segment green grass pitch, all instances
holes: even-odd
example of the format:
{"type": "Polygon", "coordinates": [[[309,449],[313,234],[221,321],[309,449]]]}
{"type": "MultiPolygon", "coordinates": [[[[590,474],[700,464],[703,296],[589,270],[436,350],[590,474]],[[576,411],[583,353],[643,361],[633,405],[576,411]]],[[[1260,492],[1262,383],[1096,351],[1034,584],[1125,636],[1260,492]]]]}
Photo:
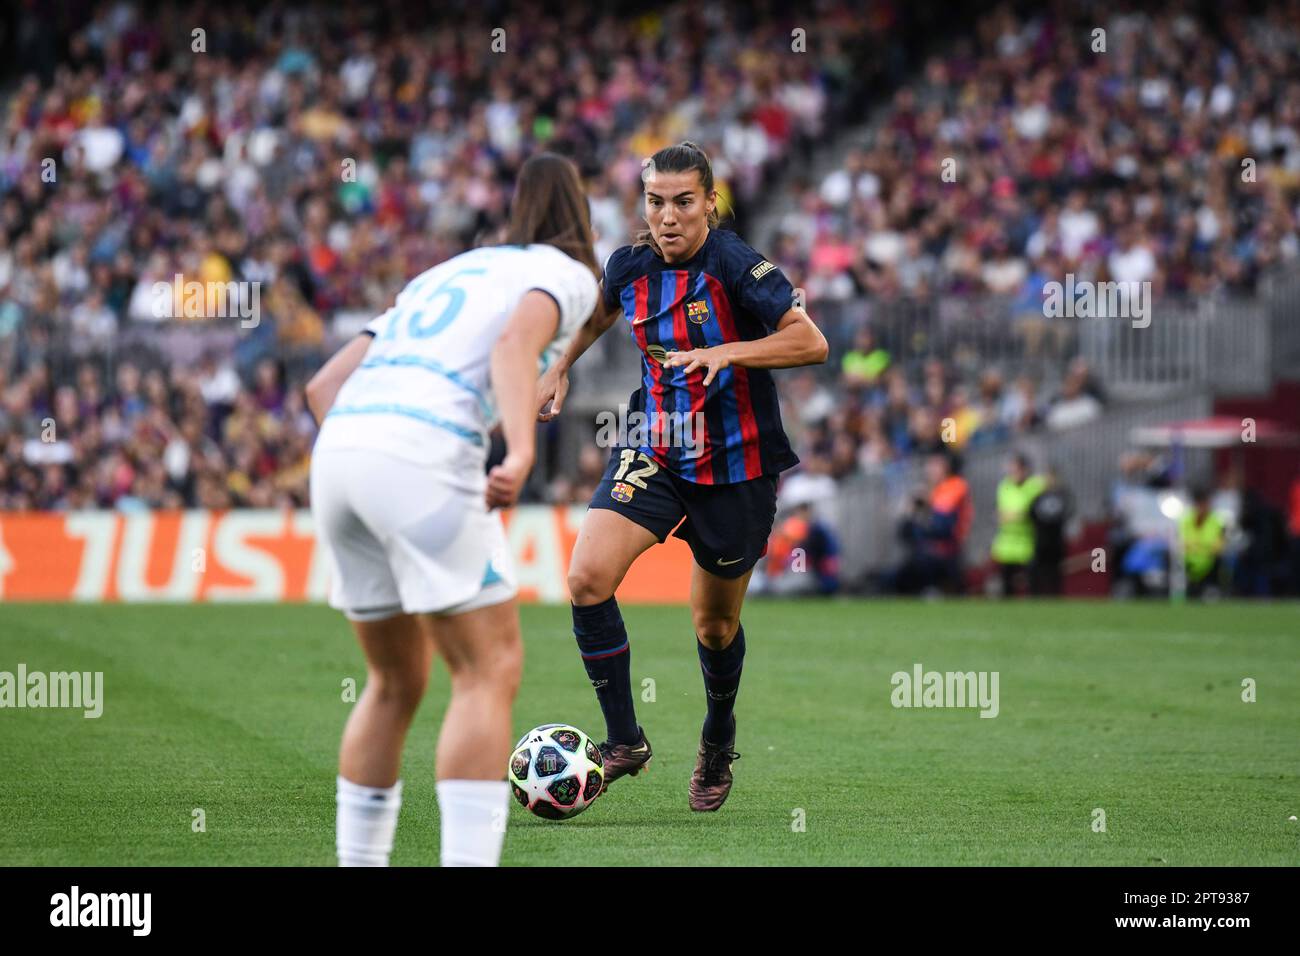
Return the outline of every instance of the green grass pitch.
{"type": "MultiPolygon", "coordinates": [[[[584,815],[560,824],[535,819],[513,803],[503,862],[514,865],[956,864],[961,865],[1293,865],[1300,861],[1300,803],[1300,609],[1294,606],[1038,603],[752,602],[744,614],[749,649],[739,698],[736,788],[719,814],[692,814],[685,799],[703,711],[703,692],[686,608],[626,607],[638,712],[657,753],[648,774],[620,781],[584,815]],[[985,720],[974,710],[893,708],[890,676],[917,663],[938,671],[999,671],[1000,714],[985,720]],[[1257,681],[1257,701],[1242,701],[1243,678],[1257,681]],[[1106,832],[1093,832],[1096,807],[1105,811],[1106,832]]],[[[339,735],[350,706],[341,699],[344,678],[364,680],[363,660],[341,616],[320,606],[206,606],[0,605],[0,671],[104,671],[105,709],[99,720],[69,710],[0,710],[0,865],[331,865],[334,861],[334,779],[339,735]],[[192,812],[203,809],[207,832],[192,832],[192,812]]],[[[568,721],[602,737],[603,721],[574,646],[565,607],[524,607],[527,665],[513,724],[519,734],[541,722],[568,721]]],[[[393,865],[436,864],[438,839],[432,756],[447,684],[439,664],[405,751],[404,798],[393,865]]]]}

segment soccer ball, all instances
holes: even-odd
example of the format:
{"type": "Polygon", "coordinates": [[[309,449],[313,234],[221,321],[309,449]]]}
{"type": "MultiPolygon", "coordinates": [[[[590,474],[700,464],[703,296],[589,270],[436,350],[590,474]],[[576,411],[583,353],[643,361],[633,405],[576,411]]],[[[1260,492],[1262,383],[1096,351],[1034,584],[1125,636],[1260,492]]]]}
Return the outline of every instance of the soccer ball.
{"type": "Polygon", "coordinates": [[[517,801],[536,815],[551,820],[561,820],[575,816],[587,808],[602,792],[604,779],[603,758],[596,744],[581,730],[566,724],[546,724],[529,731],[516,744],[509,762],[507,776],[517,801]]]}

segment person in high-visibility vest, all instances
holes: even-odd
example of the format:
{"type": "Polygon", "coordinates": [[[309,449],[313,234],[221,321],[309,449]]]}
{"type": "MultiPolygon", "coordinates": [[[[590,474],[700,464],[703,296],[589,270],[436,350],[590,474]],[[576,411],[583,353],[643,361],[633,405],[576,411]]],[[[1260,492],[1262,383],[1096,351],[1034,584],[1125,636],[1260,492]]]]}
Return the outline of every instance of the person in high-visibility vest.
{"type": "Polygon", "coordinates": [[[1200,595],[1209,586],[1217,583],[1220,558],[1224,548],[1226,532],[1222,518],[1211,510],[1209,489],[1196,488],[1193,494],[1193,507],[1184,512],[1179,527],[1186,572],[1187,591],[1190,596],[1200,595]]]}
{"type": "Polygon", "coordinates": [[[1004,597],[1021,593],[1027,584],[1027,570],[1034,556],[1034,531],[1030,512],[1033,502],[1044,489],[1043,478],[1030,474],[1030,463],[1024,453],[1016,453],[1008,460],[1007,473],[997,487],[998,529],[992,544],[991,558],[998,565],[1004,597]]]}

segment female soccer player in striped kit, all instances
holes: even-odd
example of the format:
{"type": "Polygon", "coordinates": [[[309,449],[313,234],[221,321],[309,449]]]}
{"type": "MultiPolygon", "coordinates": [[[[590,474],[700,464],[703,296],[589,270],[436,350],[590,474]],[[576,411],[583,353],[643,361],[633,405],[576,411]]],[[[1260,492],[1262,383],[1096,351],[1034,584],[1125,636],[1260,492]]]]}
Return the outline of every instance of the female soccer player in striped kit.
{"type": "Polygon", "coordinates": [[[777,396],[770,370],[825,362],[827,342],[806,313],[794,305],[794,290],[782,272],[730,232],[719,230],[712,169],[705,152],[687,141],[656,152],[646,166],[643,213],[649,230],[608,258],[603,277],[604,318],[586,325],[538,386],[542,420],[558,414],[567,391],[567,369],[621,313],[641,353],[642,380],[629,405],[650,423],[648,433],[615,447],[577,538],[568,576],[575,635],[606,720],[608,739],[603,745],[607,783],[638,771],[651,759],[651,746],[636,720],[631,689],[629,643],[614,593],[636,557],[674,532],[692,548],[691,612],[708,706],[689,789],[689,806],[696,811],[718,810],[731,791],[735,738],[734,706],[746,646],[740,611],[752,568],[764,552],[774,519],[778,473],[798,463],[781,426],[777,396]],[[677,426],[702,420],[702,434],[690,433],[686,442],[677,426]]]}
{"type": "Polygon", "coordinates": [[[337,848],[341,865],[387,865],[396,827],[401,791],[398,775],[404,738],[424,692],[433,654],[440,654],[450,671],[451,694],[436,751],[443,865],[495,865],[499,860],[510,793],[502,774],[511,747],[511,709],[521,672],[522,651],[513,572],[499,517],[489,509],[513,504],[533,464],[538,364],[553,361],[597,305],[596,269],[587,201],[575,166],[557,155],[541,154],[523,164],[516,187],[506,245],[479,248],[442,263],[412,280],[389,309],[327,363],[307,387],[314,414],[325,416],[312,458],[311,497],[316,529],[329,548],[333,573],[331,603],[350,619],[367,660],[367,683],[343,731],[337,786],[337,848]],[[485,476],[488,429],[499,414],[508,448],[504,460],[485,476]]]}

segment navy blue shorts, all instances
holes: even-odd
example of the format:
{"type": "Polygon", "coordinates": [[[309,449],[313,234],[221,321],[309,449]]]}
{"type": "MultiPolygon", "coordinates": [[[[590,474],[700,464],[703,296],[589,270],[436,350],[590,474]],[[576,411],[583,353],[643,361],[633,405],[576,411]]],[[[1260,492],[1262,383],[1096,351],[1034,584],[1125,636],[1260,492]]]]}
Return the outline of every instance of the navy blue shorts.
{"type": "Polygon", "coordinates": [[[766,552],[775,514],[778,478],[774,474],[728,484],[707,485],[688,481],[669,471],[644,453],[628,449],[615,449],[589,507],[614,511],[653,533],[662,544],[671,532],[688,543],[698,566],[721,578],[739,578],[749,571],[766,552]]]}

